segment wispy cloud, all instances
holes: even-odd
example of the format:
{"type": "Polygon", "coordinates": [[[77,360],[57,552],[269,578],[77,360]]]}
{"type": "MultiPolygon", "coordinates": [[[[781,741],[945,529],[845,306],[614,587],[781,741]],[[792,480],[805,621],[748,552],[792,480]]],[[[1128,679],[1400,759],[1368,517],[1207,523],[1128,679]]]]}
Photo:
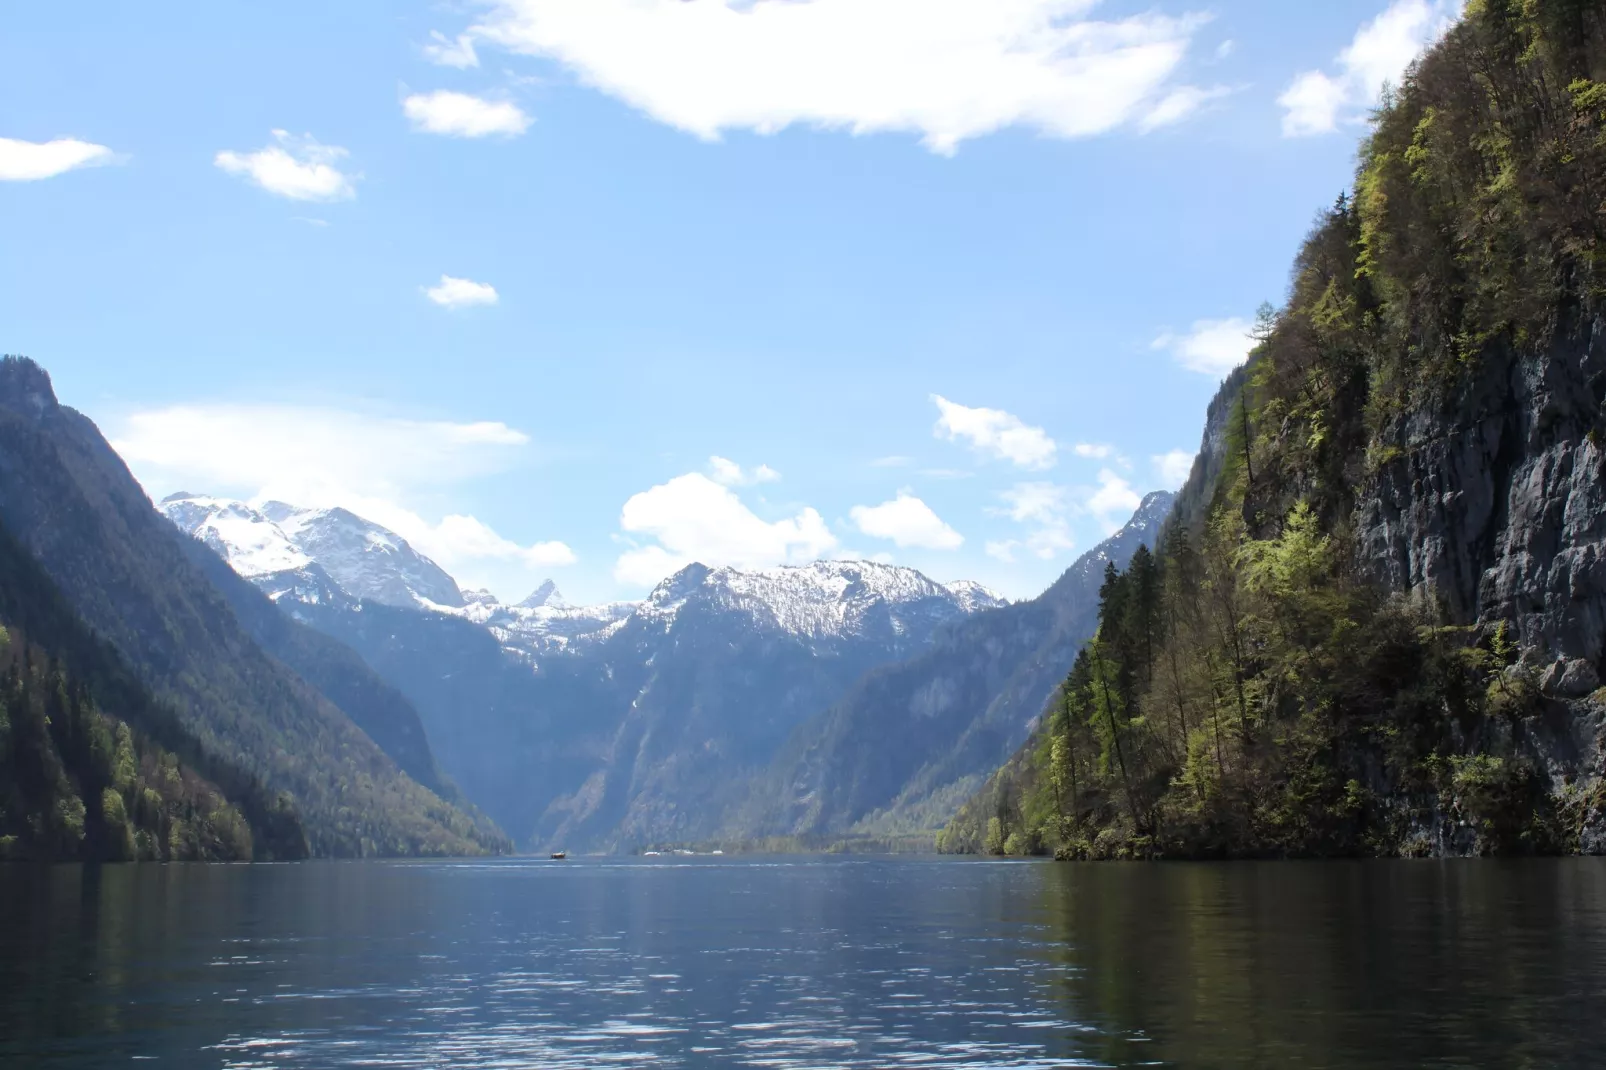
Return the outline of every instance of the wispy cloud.
{"type": "Polygon", "coordinates": [[[725,486],[747,486],[778,481],[782,478],[779,473],[767,465],[761,464],[754,468],[746,469],[733,461],[717,455],[709,458],[709,475],[717,482],[725,486]]]}
{"type": "Polygon", "coordinates": [[[530,582],[538,569],[574,562],[576,556],[566,544],[553,540],[524,543],[509,539],[472,514],[451,511],[430,520],[413,502],[437,497],[464,482],[505,471],[523,459],[531,441],[526,434],[499,422],[466,423],[389,418],[345,410],[288,406],[211,404],[177,406],[137,411],[113,427],[112,444],[153,494],[182,489],[224,494],[255,501],[279,500],[310,507],[342,507],[394,531],[459,578],[480,585],[502,577],[511,591],[530,582]]]}
{"type": "Polygon", "coordinates": [[[1350,45],[1338,54],[1333,72],[1314,70],[1300,73],[1277,101],[1284,110],[1281,130],[1288,138],[1333,133],[1342,124],[1360,122],[1379,98],[1384,84],[1398,81],[1412,62],[1450,27],[1464,6],[1463,0],[1399,0],[1358,30],[1350,45]]]}
{"type": "Polygon", "coordinates": [[[1182,449],[1176,449],[1150,458],[1155,474],[1162,487],[1173,490],[1181,488],[1191,474],[1196,455],[1194,452],[1182,449]]]}
{"type": "Polygon", "coordinates": [[[964,441],[977,452],[992,458],[1006,460],[1019,467],[1030,469],[1047,469],[1056,463],[1057,445],[1044,429],[1028,425],[1016,416],[1001,410],[969,407],[952,402],[938,395],[932,395],[931,399],[940,411],[934,432],[937,437],[951,441],[964,441]]]}
{"type": "Polygon", "coordinates": [[[430,31],[431,42],[422,46],[422,52],[429,61],[437,65],[461,69],[478,68],[479,60],[472,37],[465,34],[450,38],[438,31],[430,31]]]}
{"type": "Polygon", "coordinates": [[[516,105],[507,101],[494,101],[464,93],[443,90],[429,93],[410,95],[403,100],[403,112],[417,131],[453,137],[478,138],[496,135],[511,137],[524,133],[533,120],[516,105]]]}
{"type": "Polygon", "coordinates": [[[1022,482],[1000,493],[1000,497],[1005,504],[1003,508],[991,510],[997,515],[1002,515],[1030,529],[1022,538],[989,541],[985,548],[988,555],[1007,563],[1015,561],[1019,552],[1025,551],[1042,560],[1049,560],[1074,548],[1075,540],[1070,527],[1069,515],[1071,511],[1069,488],[1047,482],[1022,482]]]}
{"type": "Polygon", "coordinates": [[[1107,468],[1098,474],[1098,485],[1086,500],[1086,507],[1097,519],[1107,534],[1112,534],[1124,525],[1142,502],[1142,498],[1128,481],[1107,468]]]}
{"type": "Polygon", "coordinates": [[[119,156],[107,147],[71,138],[61,138],[41,143],[0,137],[0,181],[34,181],[54,177],[75,169],[100,166],[116,162],[119,156]]]}
{"type": "Polygon", "coordinates": [[[1156,338],[1150,348],[1169,352],[1179,364],[1191,371],[1221,377],[1242,364],[1257,343],[1252,335],[1253,325],[1240,317],[1220,320],[1203,320],[1195,322],[1188,332],[1180,334],[1166,331],[1156,338]]]}

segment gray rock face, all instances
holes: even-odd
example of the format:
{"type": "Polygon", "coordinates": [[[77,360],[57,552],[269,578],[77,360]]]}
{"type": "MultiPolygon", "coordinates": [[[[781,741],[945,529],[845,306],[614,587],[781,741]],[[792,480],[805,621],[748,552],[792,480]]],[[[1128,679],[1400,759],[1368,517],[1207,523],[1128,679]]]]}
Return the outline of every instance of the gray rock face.
{"type": "Polygon", "coordinates": [[[1387,587],[1438,603],[1452,620],[1491,629],[1505,621],[1550,695],[1577,698],[1599,688],[1606,645],[1606,452],[1602,451],[1606,389],[1606,322],[1598,319],[1582,324],[1540,353],[1504,353],[1486,360],[1479,380],[1441,411],[1418,411],[1405,418],[1394,443],[1403,456],[1386,465],[1362,491],[1356,519],[1361,566],[1387,587]]]}

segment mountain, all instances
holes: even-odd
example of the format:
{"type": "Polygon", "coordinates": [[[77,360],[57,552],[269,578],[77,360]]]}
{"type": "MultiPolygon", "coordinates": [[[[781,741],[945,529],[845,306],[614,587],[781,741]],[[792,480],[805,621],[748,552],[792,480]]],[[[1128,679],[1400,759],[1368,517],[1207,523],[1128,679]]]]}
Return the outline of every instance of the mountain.
{"type": "Polygon", "coordinates": [[[1606,23],[1597,4],[1536,0],[1473,4],[1387,100],[1362,148],[1355,189],[1323,214],[1297,258],[1286,306],[1263,319],[1260,346],[1212,404],[1202,453],[1156,555],[1140,555],[1101,584],[1099,633],[1051,698],[1039,730],[957,814],[941,841],[947,849],[1085,857],[1390,856],[1606,852],[1606,290],[1606,201],[1606,23]]]}
{"type": "MultiPolygon", "coordinates": [[[[569,606],[550,581],[516,605],[505,605],[483,592],[469,592],[456,607],[425,598],[368,600],[343,587],[323,548],[296,537],[264,510],[221,499],[180,494],[162,504],[168,518],[220,551],[287,614],[347,644],[417,706],[440,766],[504,827],[532,846],[620,848],[657,840],[706,838],[717,832],[751,777],[767,767],[795,728],[837,700],[864,672],[919,652],[944,626],[1007,603],[976,583],[943,585],[911,569],[866,562],[832,562],[756,571],[692,565],[661,583],[645,600],[590,607],[569,606]]],[[[380,533],[401,561],[415,553],[391,533],[380,533]]],[[[376,571],[367,577],[370,587],[385,581],[376,571]]]]}
{"type": "Polygon", "coordinates": [[[813,838],[851,833],[879,836],[932,833],[1024,739],[1047,699],[1097,625],[1098,591],[1107,564],[1123,568],[1141,544],[1153,544],[1174,502],[1170,492],[1150,493],[1127,525],[1079,559],[1040,597],[955,622],[912,658],[873,669],[857,680],[840,699],[798,729],[773,769],[766,773],[722,832],[738,840],[780,835],[813,838]]]}
{"type": "Polygon", "coordinates": [[[615,849],[656,842],[708,839],[723,827],[725,813],[742,799],[746,780],[768,766],[797,727],[839,698],[863,674],[926,647],[945,626],[1003,605],[1001,598],[967,589],[959,594],[911,569],[863,562],[820,562],[808,566],[747,572],[691,565],[660,585],[596,652],[614,686],[616,719],[605,722],[609,733],[597,737],[599,760],[590,775],[550,803],[536,828],[539,841],[596,843],[615,849]]]}
{"type": "Polygon", "coordinates": [[[271,500],[257,510],[241,502],[180,493],[165,498],[161,508],[169,518],[226,558],[237,573],[248,578],[303,574],[313,562],[349,596],[390,605],[462,607],[466,601],[454,580],[432,561],[417,552],[402,538],[341,508],[321,510],[299,508],[271,500]]]}
{"type": "Polygon", "coordinates": [[[157,512],[89,419],[57,402],[46,373],[30,360],[6,357],[0,364],[0,520],[43,568],[78,618],[122,658],[139,682],[173,713],[207,755],[242,768],[272,791],[292,796],[312,853],[321,855],[475,853],[500,843],[476,826],[473,819],[414,781],[336,704],[255,641],[228,600],[196,562],[187,541],[157,512]]]}
{"type": "Polygon", "coordinates": [[[54,584],[16,539],[0,524],[0,859],[77,860],[265,860],[302,858],[309,852],[305,832],[292,804],[233,763],[208,752],[169,707],[157,700],[137,679],[117,653],[82,624],[54,584]]]}

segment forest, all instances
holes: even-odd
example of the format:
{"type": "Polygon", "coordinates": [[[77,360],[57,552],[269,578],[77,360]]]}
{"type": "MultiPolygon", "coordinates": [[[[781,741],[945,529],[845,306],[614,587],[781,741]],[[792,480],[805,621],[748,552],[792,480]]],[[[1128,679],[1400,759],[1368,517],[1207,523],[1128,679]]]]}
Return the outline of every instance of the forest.
{"type": "MultiPolygon", "coordinates": [[[[1220,443],[1197,467],[1158,546],[1141,550],[1124,573],[1109,569],[1101,591],[1100,624],[1024,747],[955,818],[940,838],[943,850],[1084,858],[1573,853],[1606,811],[1602,780],[1555,760],[1599,723],[1606,693],[1556,695],[1546,681],[1547,648],[1591,627],[1576,608],[1556,610],[1528,585],[1525,597],[1492,603],[1476,577],[1435,585],[1388,573],[1393,536],[1378,516],[1413,515],[1397,505],[1474,493],[1479,479],[1497,487],[1532,457],[1562,456],[1588,487],[1602,482],[1603,387],[1592,345],[1601,328],[1606,197],[1606,14],[1585,0],[1473,0],[1462,19],[1387,96],[1361,149],[1356,185],[1321,215],[1296,261],[1285,307],[1262,310],[1250,363],[1226,382],[1214,408],[1220,443]],[[1493,455],[1448,452],[1447,442],[1504,431],[1507,445],[1493,455]]],[[[1548,487],[1507,489],[1551,511],[1563,510],[1548,487]]],[[[1479,530],[1467,538],[1487,568],[1500,547],[1479,530]]],[[[1491,510],[1510,543],[1520,518],[1491,510]]]]}

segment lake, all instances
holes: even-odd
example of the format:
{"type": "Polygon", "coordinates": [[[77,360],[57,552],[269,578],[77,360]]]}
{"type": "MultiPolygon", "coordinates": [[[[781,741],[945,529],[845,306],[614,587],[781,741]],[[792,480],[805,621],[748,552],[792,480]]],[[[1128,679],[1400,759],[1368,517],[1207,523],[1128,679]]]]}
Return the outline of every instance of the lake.
{"type": "Polygon", "coordinates": [[[1585,1067],[1606,1061],[1606,860],[1131,865],[1014,863],[916,858],[822,857],[460,862],[368,862],[241,866],[0,867],[0,1065],[66,1067],[123,1066],[142,1059],[173,1067],[1069,1067],[1585,1067]]]}

